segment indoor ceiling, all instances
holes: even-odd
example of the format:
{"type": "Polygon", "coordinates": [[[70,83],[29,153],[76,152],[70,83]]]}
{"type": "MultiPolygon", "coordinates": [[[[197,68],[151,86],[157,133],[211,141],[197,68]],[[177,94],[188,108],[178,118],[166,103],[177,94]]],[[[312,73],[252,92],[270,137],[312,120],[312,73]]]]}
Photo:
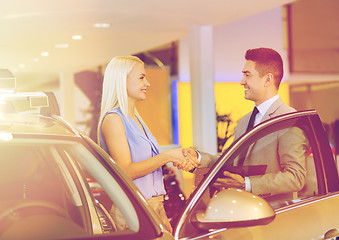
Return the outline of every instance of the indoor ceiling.
{"type": "Polygon", "coordinates": [[[154,48],[186,36],[190,26],[201,24],[211,24],[218,26],[276,7],[289,3],[295,0],[199,0],[172,0],[168,1],[148,0],[63,0],[56,1],[45,0],[1,0],[0,24],[1,33],[0,44],[0,68],[9,68],[17,77],[26,75],[35,76],[41,75],[46,77],[66,72],[75,72],[96,67],[101,64],[107,63],[113,56],[134,54],[154,48]],[[95,23],[109,23],[109,28],[94,28],[95,23]],[[75,35],[82,35],[82,40],[71,39],[75,35]],[[48,52],[49,56],[42,56],[42,52],[48,52]]]}

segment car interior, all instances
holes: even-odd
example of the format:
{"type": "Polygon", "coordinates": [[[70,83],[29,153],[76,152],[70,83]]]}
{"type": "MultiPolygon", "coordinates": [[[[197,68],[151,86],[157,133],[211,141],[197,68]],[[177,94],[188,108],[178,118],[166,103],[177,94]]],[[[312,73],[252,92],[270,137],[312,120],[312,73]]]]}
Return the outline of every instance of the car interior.
{"type": "Polygon", "coordinates": [[[28,145],[12,145],[1,145],[0,150],[2,153],[0,164],[0,177],[1,175],[0,187],[2,192],[0,196],[0,236],[5,239],[9,238],[44,237],[52,236],[55,237],[55,233],[59,231],[58,236],[64,238],[74,234],[77,236],[84,236],[88,235],[84,228],[81,218],[81,210],[73,204],[67,192],[67,186],[65,185],[59,170],[54,161],[48,161],[53,158],[46,158],[41,148],[28,145]],[[45,226],[45,231],[38,230],[40,225],[45,226]],[[27,231],[20,229],[25,224],[27,231]]]}

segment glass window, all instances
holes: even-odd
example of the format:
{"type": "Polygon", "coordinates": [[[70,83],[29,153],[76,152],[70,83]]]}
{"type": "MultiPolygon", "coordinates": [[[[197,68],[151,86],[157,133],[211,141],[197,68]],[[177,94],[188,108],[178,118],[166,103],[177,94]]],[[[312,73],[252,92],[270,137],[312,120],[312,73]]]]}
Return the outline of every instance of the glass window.
{"type": "Polygon", "coordinates": [[[79,144],[64,150],[68,158],[71,158],[73,162],[77,162],[81,168],[91,189],[91,191],[96,200],[96,209],[100,204],[100,209],[105,213],[109,213],[106,220],[107,224],[112,221],[112,227],[113,231],[124,230],[130,230],[137,232],[139,228],[138,218],[135,210],[131,202],[119,184],[111,175],[100,163],[84,146],[79,144]]]}
{"type": "MultiPolygon", "coordinates": [[[[324,193],[318,190],[322,188],[318,186],[324,184],[318,182],[317,177],[316,166],[320,165],[320,159],[316,159],[318,155],[314,135],[307,117],[300,117],[267,124],[263,124],[257,128],[252,130],[252,134],[248,134],[231,145],[214,164],[208,172],[204,169],[200,169],[204,175],[198,187],[193,194],[197,199],[193,198],[194,206],[190,210],[180,233],[183,236],[196,236],[201,235],[203,230],[193,225],[198,216],[208,215],[207,213],[212,211],[216,212],[220,211],[221,218],[230,219],[239,219],[248,220],[251,214],[243,211],[241,207],[234,211],[232,210],[231,205],[238,203],[237,198],[229,199],[230,208],[225,211],[224,203],[215,199],[219,199],[218,192],[222,195],[226,193],[225,189],[234,187],[232,182],[225,177],[225,171],[238,174],[241,178],[246,178],[250,183],[251,189],[247,189],[255,195],[259,195],[263,198],[275,209],[298,203],[324,193]]],[[[205,232],[206,236],[215,231],[210,229],[205,232]]],[[[248,202],[243,210],[251,204],[248,202]]],[[[227,228],[225,228],[218,231],[221,232],[227,228]]]]}
{"type": "Polygon", "coordinates": [[[302,118],[300,119],[292,119],[282,122],[270,125],[264,128],[251,136],[245,141],[240,142],[239,148],[235,148],[233,153],[224,154],[218,161],[218,163],[225,162],[210,183],[203,199],[210,199],[219,191],[232,186],[228,180],[224,175],[224,171],[236,173],[244,178],[251,184],[247,184],[247,189],[256,195],[263,197],[275,209],[301,201],[304,199],[319,195],[315,159],[313,153],[313,133],[306,120],[302,118]]]}
{"type": "Polygon", "coordinates": [[[0,237],[9,238],[34,238],[43,234],[43,238],[67,238],[87,236],[93,234],[112,233],[117,231],[119,222],[113,220],[109,213],[113,204],[121,215],[121,219],[127,227],[129,233],[138,232],[140,223],[135,209],[125,192],[113,176],[105,169],[94,155],[79,142],[67,141],[28,139],[14,139],[8,143],[0,145],[1,158],[0,163],[0,237]],[[32,230],[32,236],[21,228],[25,223],[32,230]],[[50,226],[43,231],[33,230],[41,227],[41,223],[47,225],[50,221],[50,226]],[[56,220],[61,224],[55,225],[56,220]],[[59,231],[54,228],[60,227],[59,231]],[[97,200],[93,199],[94,194],[97,200]]]}

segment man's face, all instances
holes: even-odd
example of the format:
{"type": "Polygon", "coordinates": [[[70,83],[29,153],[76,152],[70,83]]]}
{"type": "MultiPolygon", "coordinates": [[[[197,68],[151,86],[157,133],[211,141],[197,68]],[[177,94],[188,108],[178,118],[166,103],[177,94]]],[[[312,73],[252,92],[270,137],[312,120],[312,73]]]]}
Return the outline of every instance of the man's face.
{"type": "Polygon", "coordinates": [[[245,89],[245,99],[250,100],[255,102],[257,106],[259,105],[266,100],[265,98],[266,94],[266,90],[265,86],[266,80],[266,76],[261,77],[260,78],[259,73],[255,68],[255,64],[257,64],[253,61],[249,60],[245,63],[245,65],[242,72],[243,72],[243,77],[240,83],[245,89]]]}

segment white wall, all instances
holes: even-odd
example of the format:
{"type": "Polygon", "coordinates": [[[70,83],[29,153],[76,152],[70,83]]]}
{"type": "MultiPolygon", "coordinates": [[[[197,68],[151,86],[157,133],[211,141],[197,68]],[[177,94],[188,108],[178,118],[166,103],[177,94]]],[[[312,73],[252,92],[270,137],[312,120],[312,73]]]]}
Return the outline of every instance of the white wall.
{"type": "MultiPolygon", "coordinates": [[[[283,7],[278,7],[235,22],[214,28],[214,47],[215,81],[220,82],[240,82],[242,75],[242,69],[245,63],[244,57],[246,50],[251,48],[266,47],[273,48],[281,54],[284,62],[285,72],[285,80],[288,73],[287,54],[286,49],[284,49],[283,12],[283,7]]],[[[178,77],[179,81],[186,82],[190,81],[189,64],[188,39],[187,37],[179,40],[179,72],[178,77]]]]}

